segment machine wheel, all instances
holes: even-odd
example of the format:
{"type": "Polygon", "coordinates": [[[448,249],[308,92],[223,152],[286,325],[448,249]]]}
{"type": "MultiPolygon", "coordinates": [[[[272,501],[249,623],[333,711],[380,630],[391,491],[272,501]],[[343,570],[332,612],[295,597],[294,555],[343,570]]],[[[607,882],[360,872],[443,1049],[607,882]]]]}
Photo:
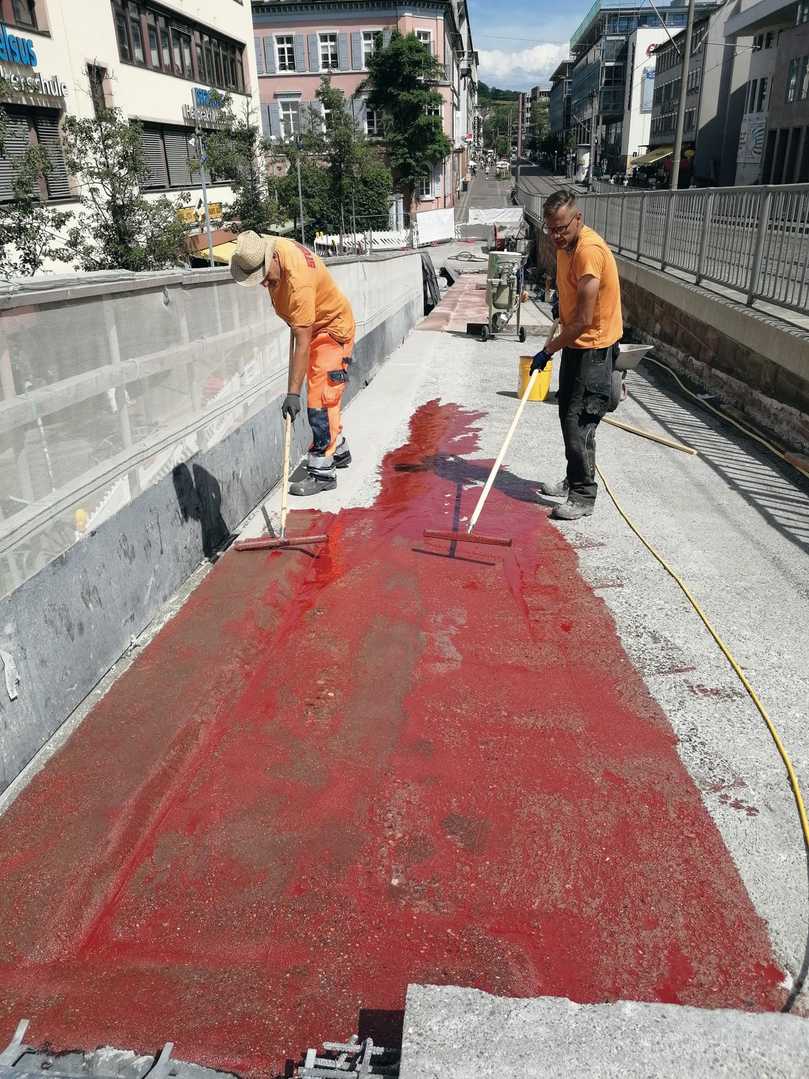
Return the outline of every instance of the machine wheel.
{"type": "Polygon", "coordinates": [[[490,332],[488,326],[484,325],[480,332],[480,340],[484,343],[488,341],[490,336],[490,332]]]}
{"type": "Polygon", "coordinates": [[[525,328],[521,326],[518,332],[518,339],[520,343],[524,343],[526,340],[526,332],[525,328]]]}

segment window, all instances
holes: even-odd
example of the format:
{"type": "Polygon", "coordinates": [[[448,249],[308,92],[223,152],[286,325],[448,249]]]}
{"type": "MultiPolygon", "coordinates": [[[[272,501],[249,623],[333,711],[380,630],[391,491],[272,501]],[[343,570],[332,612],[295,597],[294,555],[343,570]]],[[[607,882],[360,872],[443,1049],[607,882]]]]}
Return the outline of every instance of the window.
{"type": "Polygon", "coordinates": [[[275,39],[277,64],[277,71],[295,71],[294,40],[292,35],[286,36],[278,36],[275,39]]]}
{"type": "Polygon", "coordinates": [[[772,32],[766,32],[764,39],[764,48],[768,49],[774,46],[775,40],[775,34],[772,32]]]}
{"type": "Polygon", "coordinates": [[[797,56],[790,60],[787,78],[785,96],[785,101],[788,103],[794,102],[797,98],[798,90],[798,77],[800,60],[797,56]]]}
{"type": "Polygon", "coordinates": [[[431,198],[433,194],[432,187],[432,176],[418,179],[416,187],[416,195],[420,198],[431,198]]]}
{"type": "Polygon", "coordinates": [[[300,131],[300,103],[298,99],[281,99],[279,103],[280,107],[281,135],[282,138],[289,138],[300,131]]]}
{"type": "Polygon", "coordinates": [[[135,64],[191,81],[198,81],[223,90],[244,91],[243,46],[219,34],[210,34],[191,22],[166,16],[161,9],[144,0],[113,0],[113,11],[120,58],[122,62],[135,64]]]}
{"type": "Polygon", "coordinates": [[[768,77],[762,77],[759,82],[755,111],[762,112],[765,108],[767,103],[768,89],[768,77]]]}
{"type": "MultiPolygon", "coordinates": [[[[201,175],[197,160],[193,129],[166,125],[146,124],[142,128],[142,148],[149,172],[141,185],[143,189],[152,191],[189,188],[201,183],[201,175]]],[[[212,181],[206,170],[206,181],[212,181]]]]}
{"type": "Polygon", "coordinates": [[[46,176],[36,181],[36,189],[42,202],[71,198],[70,186],[59,134],[60,113],[55,110],[22,108],[6,105],[5,110],[7,117],[6,137],[3,153],[0,157],[0,202],[12,200],[14,193],[14,162],[19,160],[32,144],[38,144],[44,149],[51,163],[51,170],[46,176]]]}
{"type": "Polygon", "coordinates": [[[441,119],[442,117],[442,104],[430,104],[425,107],[425,112],[427,116],[433,117],[441,119]]]}
{"type": "Polygon", "coordinates": [[[367,69],[369,57],[372,57],[376,49],[376,43],[377,37],[380,31],[363,31],[363,67],[367,69]]]}
{"type": "Polygon", "coordinates": [[[134,63],[141,65],[145,65],[145,57],[141,24],[140,17],[137,10],[131,10],[130,17],[130,35],[132,50],[132,58],[134,63]]]}
{"type": "Polygon", "coordinates": [[[336,70],[339,66],[337,42],[337,33],[319,34],[320,47],[321,71],[336,70]]]}
{"type": "Polygon", "coordinates": [[[368,108],[366,110],[366,133],[368,137],[374,137],[382,134],[382,129],[381,118],[375,110],[368,108]]]}
{"type": "Polygon", "coordinates": [[[809,56],[805,56],[801,58],[798,69],[797,90],[797,96],[799,100],[806,100],[809,95],[809,56]]]}
{"type": "Polygon", "coordinates": [[[11,5],[11,18],[10,22],[14,25],[34,29],[39,29],[37,20],[35,0],[12,0],[11,5]]]}
{"type": "Polygon", "coordinates": [[[421,29],[416,31],[416,37],[421,42],[432,52],[432,31],[421,29]]]}
{"type": "Polygon", "coordinates": [[[694,131],[696,120],[696,109],[685,109],[684,126],[686,131],[694,131]]]}
{"type": "Polygon", "coordinates": [[[763,34],[759,34],[754,36],[753,41],[753,51],[761,50],[763,46],[764,36],[763,34]]]}
{"type": "Polygon", "coordinates": [[[809,22],[809,0],[800,0],[797,8],[796,19],[796,25],[800,25],[809,22]]]}

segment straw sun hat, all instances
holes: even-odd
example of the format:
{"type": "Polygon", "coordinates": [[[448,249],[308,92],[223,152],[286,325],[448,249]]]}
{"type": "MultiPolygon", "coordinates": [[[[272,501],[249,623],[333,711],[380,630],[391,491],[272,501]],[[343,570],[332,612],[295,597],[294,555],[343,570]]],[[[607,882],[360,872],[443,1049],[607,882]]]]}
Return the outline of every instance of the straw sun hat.
{"type": "Polygon", "coordinates": [[[239,234],[236,249],[230,261],[231,274],[236,282],[247,287],[255,286],[261,283],[267,273],[275,251],[277,237],[270,235],[260,235],[253,231],[246,231],[239,234]]]}

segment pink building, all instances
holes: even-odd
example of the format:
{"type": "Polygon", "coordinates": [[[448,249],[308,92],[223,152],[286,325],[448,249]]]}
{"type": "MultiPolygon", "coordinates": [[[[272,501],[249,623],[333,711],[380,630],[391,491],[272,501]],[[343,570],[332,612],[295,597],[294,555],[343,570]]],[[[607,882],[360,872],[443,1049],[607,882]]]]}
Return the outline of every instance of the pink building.
{"type": "Polygon", "coordinates": [[[473,47],[466,0],[417,0],[405,6],[392,0],[304,0],[291,4],[286,0],[253,0],[253,18],[263,129],[268,138],[281,140],[298,131],[302,110],[319,106],[315,96],[323,74],[331,73],[333,86],[343,91],[359,124],[371,139],[378,133],[378,120],[357,90],[367,75],[367,59],[380,32],[386,42],[396,28],[402,33],[414,32],[429,46],[444,68],[445,78],[437,88],[443,99],[441,110],[444,131],[453,145],[453,153],[424,180],[418,195],[420,210],[452,207],[467,169],[477,90],[477,57],[473,47]]]}

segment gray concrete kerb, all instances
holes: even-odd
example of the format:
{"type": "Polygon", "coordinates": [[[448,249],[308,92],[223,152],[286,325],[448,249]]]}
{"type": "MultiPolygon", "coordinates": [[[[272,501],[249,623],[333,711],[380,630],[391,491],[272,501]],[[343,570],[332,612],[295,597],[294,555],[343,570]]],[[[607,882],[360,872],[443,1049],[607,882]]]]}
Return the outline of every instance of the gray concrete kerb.
{"type": "Polygon", "coordinates": [[[721,1079],[803,1079],[809,1072],[809,1024],[806,1019],[779,1013],[753,1013],[729,1010],[710,1010],[667,1004],[627,1002],[581,1005],[564,998],[544,997],[525,999],[501,998],[469,988],[410,985],[407,994],[400,1079],[538,1079],[542,1077],[606,1079],[721,1079]]]}

